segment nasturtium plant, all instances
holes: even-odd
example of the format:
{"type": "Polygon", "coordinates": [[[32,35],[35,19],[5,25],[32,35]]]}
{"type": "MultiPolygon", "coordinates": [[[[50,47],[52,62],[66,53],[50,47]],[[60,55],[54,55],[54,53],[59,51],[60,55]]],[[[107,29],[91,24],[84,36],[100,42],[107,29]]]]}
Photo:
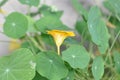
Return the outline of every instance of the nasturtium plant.
{"type": "Polygon", "coordinates": [[[38,6],[40,2],[40,0],[17,0],[23,4],[25,4],[31,6],[38,6]]]}
{"type": "MultiPolygon", "coordinates": [[[[24,14],[16,11],[9,14],[8,15],[8,11],[5,11],[3,6],[6,2],[11,0],[0,0],[0,15],[4,16],[5,22],[0,24],[0,26],[3,26],[3,33],[1,30],[0,33],[4,34],[12,40],[10,41],[0,41],[1,42],[5,42],[10,43],[9,49],[10,53],[9,55],[0,57],[0,80],[120,80],[120,36],[120,13],[119,6],[120,0],[107,0],[103,1],[104,7],[108,10],[107,13],[99,6],[93,6],[88,4],[89,8],[85,7],[79,0],[70,0],[72,6],[78,14],[76,21],[73,28],[66,25],[64,23],[61,19],[64,14],[64,11],[60,10],[54,5],[49,5],[45,2],[48,0],[17,0],[22,4],[28,8],[24,14]],[[32,10],[35,8],[37,10],[32,10]]],[[[73,18],[70,15],[69,18],[73,18]]]]}
{"type": "Polygon", "coordinates": [[[102,57],[100,56],[96,57],[93,61],[92,68],[92,73],[95,79],[96,80],[100,80],[102,77],[104,73],[104,62],[102,57]]]}
{"type": "Polygon", "coordinates": [[[6,21],[5,21],[3,29],[5,34],[9,37],[14,38],[19,38],[23,37],[26,33],[28,28],[28,21],[26,17],[22,14],[18,12],[14,12],[10,14],[6,17],[6,21]]]}
{"type": "Polygon", "coordinates": [[[35,75],[35,69],[36,65],[35,60],[33,54],[29,49],[25,48],[20,48],[22,49],[19,49],[13,52],[8,56],[1,57],[0,60],[0,80],[29,80],[33,79],[33,78],[35,75]]]}
{"type": "Polygon", "coordinates": [[[64,60],[70,64],[72,66],[70,67],[77,68],[83,69],[87,67],[90,60],[90,56],[88,52],[87,52],[83,46],[77,45],[73,45],[71,46],[66,50],[62,52],[63,60],[64,60]]]}
{"type": "Polygon", "coordinates": [[[44,52],[38,53],[37,58],[37,69],[38,73],[47,78],[50,80],[61,80],[61,79],[66,77],[68,73],[68,70],[64,64],[63,59],[62,61],[61,57],[60,57],[56,54],[58,53],[52,52],[47,51],[49,52],[44,52]]]}

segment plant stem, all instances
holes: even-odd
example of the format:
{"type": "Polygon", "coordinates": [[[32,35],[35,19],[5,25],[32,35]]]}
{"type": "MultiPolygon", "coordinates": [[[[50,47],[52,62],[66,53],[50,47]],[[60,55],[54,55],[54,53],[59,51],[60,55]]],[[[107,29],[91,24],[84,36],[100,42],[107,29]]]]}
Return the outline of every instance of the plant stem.
{"type": "Polygon", "coordinates": [[[44,51],[46,51],[40,46],[39,46],[35,39],[33,37],[29,37],[28,35],[28,37],[34,44],[38,49],[39,47],[39,50],[44,51]]]}
{"type": "Polygon", "coordinates": [[[90,77],[87,76],[86,73],[85,73],[82,71],[78,69],[76,69],[75,75],[78,79],[76,80],[80,79],[79,80],[83,79],[81,80],[91,80],[90,77]],[[82,78],[81,79],[81,77],[82,77],[82,78]]]}
{"type": "Polygon", "coordinates": [[[40,36],[37,34],[36,33],[38,41],[42,48],[46,50],[46,47],[40,36]]]}
{"type": "Polygon", "coordinates": [[[120,34],[120,31],[119,31],[116,36],[112,43],[111,47],[110,48],[108,51],[108,53],[105,59],[105,63],[107,60],[108,58],[108,56],[112,65],[111,53],[110,53],[116,41],[120,34]]]}
{"type": "Polygon", "coordinates": [[[59,56],[60,54],[60,46],[57,46],[57,52],[59,56]]]}
{"type": "Polygon", "coordinates": [[[119,31],[116,36],[112,44],[110,49],[109,50],[110,53],[116,41],[120,34],[120,31],[119,31]]]}
{"type": "Polygon", "coordinates": [[[120,22],[120,19],[118,15],[116,15],[116,17],[120,22]]]}
{"type": "Polygon", "coordinates": [[[92,42],[90,42],[89,47],[89,52],[92,59],[94,59],[95,55],[94,57],[93,50],[93,46],[94,46],[92,42]]]}
{"type": "Polygon", "coordinates": [[[31,47],[32,52],[33,50],[33,55],[36,55],[36,53],[32,45],[32,42],[27,39],[25,40],[28,41],[28,42],[31,47]]]}
{"type": "Polygon", "coordinates": [[[27,15],[30,16],[31,10],[31,6],[28,6],[28,11],[27,15]]]}

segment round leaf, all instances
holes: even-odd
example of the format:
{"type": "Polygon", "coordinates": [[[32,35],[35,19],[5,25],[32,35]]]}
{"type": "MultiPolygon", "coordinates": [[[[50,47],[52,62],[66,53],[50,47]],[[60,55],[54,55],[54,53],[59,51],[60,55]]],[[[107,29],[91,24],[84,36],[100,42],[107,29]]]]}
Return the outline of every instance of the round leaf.
{"type": "Polygon", "coordinates": [[[17,12],[14,12],[12,13],[6,17],[6,20],[4,24],[4,28],[2,29],[4,29],[4,33],[8,36],[14,38],[19,38],[25,35],[26,32],[28,27],[28,22],[26,17],[22,14],[17,12]]]}
{"type": "Polygon", "coordinates": [[[19,0],[19,2],[23,3],[21,4],[26,4],[30,6],[38,6],[40,2],[40,0],[19,0]]]}
{"type": "Polygon", "coordinates": [[[56,53],[52,52],[42,52],[38,54],[37,57],[37,69],[38,73],[47,78],[50,80],[60,80],[65,77],[67,76],[68,70],[65,66],[62,60],[56,53]]]}
{"type": "Polygon", "coordinates": [[[92,67],[92,73],[95,79],[96,80],[100,80],[104,73],[104,62],[102,57],[96,57],[93,62],[92,67]]]}
{"type": "Polygon", "coordinates": [[[31,80],[35,75],[35,64],[33,60],[34,58],[30,50],[22,48],[23,49],[19,49],[13,52],[11,55],[3,57],[0,58],[0,80],[31,80]]]}
{"type": "Polygon", "coordinates": [[[90,57],[88,53],[83,46],[77,45],[73,45],[66,50],[62,52],[63,59],[71,65],[71,67],[75,68],[79,68],[83,69],[83,68],[87,67],[88,63],[89,63],[90,57]]]}

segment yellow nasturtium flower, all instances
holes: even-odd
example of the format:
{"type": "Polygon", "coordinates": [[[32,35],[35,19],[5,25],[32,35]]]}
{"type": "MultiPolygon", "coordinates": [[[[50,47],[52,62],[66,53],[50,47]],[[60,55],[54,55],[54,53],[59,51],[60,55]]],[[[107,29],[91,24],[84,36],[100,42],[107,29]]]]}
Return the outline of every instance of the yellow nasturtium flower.
{"type": "Polygon", "coordinates": [[[6,14],[6,12],[0,8],[0,14],[6,14]]]}
{"type": "Polygon", "coordinates": [[[9,47],[9,50],[12,51],[16,49],[20,48],[20,46],[21,46],[19,41],[17,40],[11,40],[9,47]]]}
{"type": "Polygon", "coordinates": [[[50,30],[52,31],[48,31],[48,35],[49,33],[53,38],[56,44],[58,52],[58,55],[60,55],[60,47],[63,42],[65,39],[65,38],[75,36],[74,32],[70,31],[66,31],[58,30],[50,30]]]}

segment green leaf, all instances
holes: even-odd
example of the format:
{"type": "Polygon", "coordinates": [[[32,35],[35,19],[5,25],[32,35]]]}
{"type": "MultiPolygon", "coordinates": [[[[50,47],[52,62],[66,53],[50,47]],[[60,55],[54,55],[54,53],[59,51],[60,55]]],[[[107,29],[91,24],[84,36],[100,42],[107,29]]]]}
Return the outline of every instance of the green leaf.
{"type": "Polygon", "coordinates": [[[86,9],[84,9],[84,7],[80,4],[79,0],[71,0],[71,2],[73,6],[79,14],[84,16],[85,20],[89,19],[88,18],[88,13],[86,9]]]}
{"type": "MultiPolygon", "coordinates": [[[[52,6],[44,5],[43,5],[39,8],[39,12],[44,16],[51,16],[49,15],[54,16],[60,18],[62,16],[63,12],[64,11],[54,11],[52,10],[52,6]]],[[[54,6],[53,5],[53,7],[54,7],[54,6]]]]}
{"type": "Polygon", "coordinates": [[[120,53],[116,52],[113,54],[115,65],[116,70],[120,75],[120,53]]]}
{"type": "Polygon", "coordinates": [[[1,7],[9,0],[1,0],[0,3],[0,7],[1,7]]]}
{"type": "Polygon", "coordinates": [[[96,57],[93,61],[92,68],[92,73],[95,79],[96,80],[100,80],[102,77],[104,73],[104,62],[102,57],[100,56],[96,57]]]}
{"type": "Polygon", "coordinates": [[[120,16],[120,12],[119,7],[120,9],[120,3],[119,5],[120,1],[120,0],[106,0],[105,2],[104,0],[104,5],[111,13],[112,11],[112,15],[115,16],[116,16],[116,17],[119,21],[120,16]]]}
{"type": "Polygon", "coordinates": [[[109,20],[111,23],[115,25],[115,29],[111,29],[115,31],[114,34],[117,35],[118,31],[119,33],[120,28],[119,24],[120,26],[120,24],[119,20],[113,16],[111,16],[109,20]]]}
{"type": "Polygon", "coordinates": [[[66,50],[62,52],[62,54],[63,60],[64,60],[70,64],[71,66],[71,67],[75,68],[79,68],[83,69],[88,66],[89,60],[90,62],[90,57],[88,52],[87,52],[83,46],[77,45],[73,45],[71,46],[66,50]]]}
{"type": "Polygon", "coordinates": [[[82,37],[84,40],[91,40],[89,31],[87,25],[88,24],[84,21],[77,20],[79,21],[76,22],[76,26],[75,27],[78,32],[82,37]]]}
{"type": "Polygon", "coordinates": [[[65,77],[67,76],[68,72],[68,70],[65,66],[62,60],[56,53],[52,52],[42,52],[38,54],[37,57],[37,69],[38,73],[47,78],[50,80],[60,80],[65,77]]]}
{"type": "Polygon", "coordinates": [[[116,74],[115,77],[116,80],[120,80],[120,74],[116,74]]]}
{"type": "Polygon", "coordinates": [[[115,12],[119,14],[120,12],[119,7],[120,9],[120,3],[119,5],[120,1],[120,0],[108,0],[108,1],[112,6],[114,8],[115,12]]]}
{"type": "Polygon", "coordinates": [[[88,29],[92,38],[92,41],[97,45],[99,49],[102,54],[105,53],[108,48],[109,44],[108,45],[109,37],[110,37],[108,31],[108,30],[105,23],[104,22],[101,18],[101,13],[98,7],[95,6],[91,8],[88,16],[88,29]]]}
{"type": "Polygon", "coordinates": [[[66,38],[63,44],[68,45],[79,44],[79,42],[73,38],[69,38],[71,37],[67,38],[66,38]]]}
{"type": "Polygon", "coordinates": [[[33,53],[38,53],[40,51],[33,43],[29,41],[26,41],[21,44],[21,48],[26,48],[30,49],[33,53]]]}
{"type": "Polygon", "coordinates": [[[40,0],[18,0],[20,3],[25,4],[31,6],[38,6],[40,2],[40,0]]]}
{"type": "Polygon", "coordinates": [[[37,32],[37,31],[34,24],[35,22],[30,16],[26,16],[28,20],[28,28],[27,32],[37,32]]]}
{"type": "Polygon", "coordinates": [[[62,79],[63,80],[74,80],[74,71],[72,70],[71,72],[70,70],[66,78],[62,79]]]}
{"type": "Polygon", "coordinates": [[[0,80],[31,80],[35,75],[35,67],[36,63],[34,61],[34,57],[31,51],[27,49],[23,48],[19,49],[13,52],[8,56],[2,57],[0,59],[0,80]]]}
{"type": "Polygon", "coordinates": [[[50,45],[51,47],[54,46],[55,46],[54,40],[53,40],[52,36],[51,36],[47,34],[42,33],[41,35],[40,35],[42,42],[43,40],[46,45],[50,45]]]}
{"type": "Polygon", "coordinates": [[[59,19],[58,17],[48,16],[44,17],[41,18],[41,19],[36,22],[36,26],[38,30],[44,33],[48,30],[57,29],[64,30],[68,29],[59,19]]]}
{"type": "Polygon", "coordinates": [[[28,26],[28,21],[26,17],[22,14],[17,12],[14,12],[10,14],[6,17],[6,21],[5,21],[3,29],[4,29],[4,33],[9,37],[14,38],[19,38],[23,37],[26,33],[28,26]]]}
{"type": "Polygon", "coordinates": [[[41,76],[37,71],[36,74],[34,78],[31,80],[49,80],[47,79],[46,78],[41,76]]]}
{"type": "Polygon", "coordinates": [[[107,0],[103,2],[103,4],[110,12],[115,13],[116,12],[113,6],[109,1],[110,0],[107,0]]]}

